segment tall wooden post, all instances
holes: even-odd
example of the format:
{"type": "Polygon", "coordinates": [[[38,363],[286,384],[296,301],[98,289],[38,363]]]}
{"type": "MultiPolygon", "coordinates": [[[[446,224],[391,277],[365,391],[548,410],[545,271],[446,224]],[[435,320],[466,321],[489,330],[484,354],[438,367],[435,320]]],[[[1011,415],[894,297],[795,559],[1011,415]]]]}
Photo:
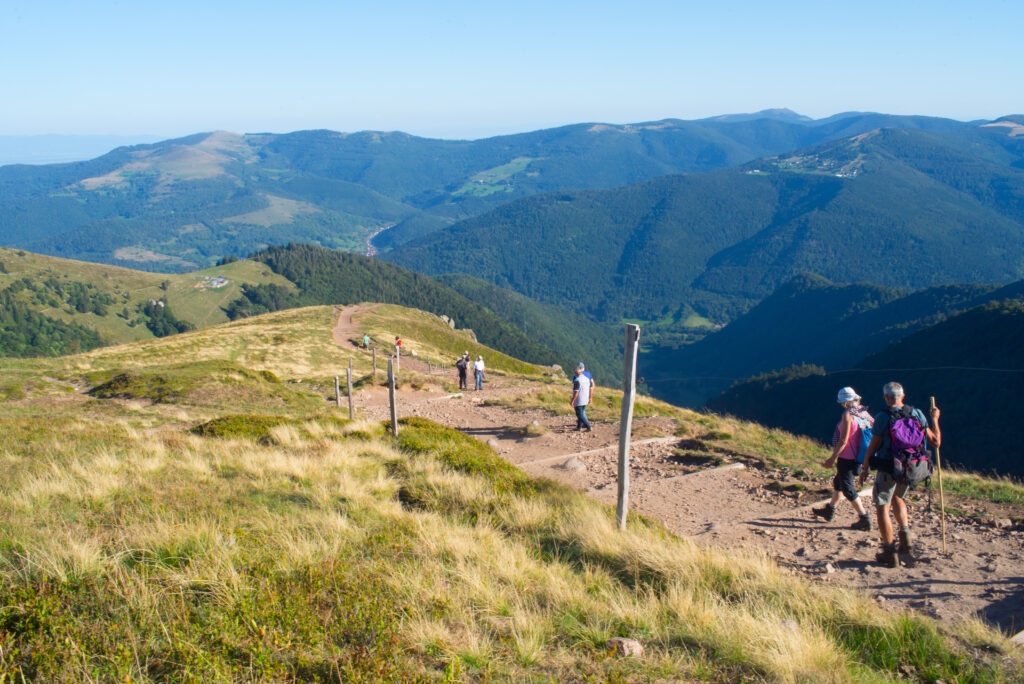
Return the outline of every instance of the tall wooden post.
{"type": "Polygon", "coordinates": [[[388,382],[388,389],[391,423],[391,430],[393,435],[397,436],[397,414],[395,394],[395,379],[392,359],[389,359],[387,368],[388,382]]]}
{"type": "Polygon", "coordinates": [[[340,377],[335,375],[336,403],[337,407],[341,408],[340,384],[340,377]]]}
{"type": "Polygon", "coordinates": [[[401,347],[396,345],[396,349],[394,371],[396,374],[400,372],[401,356],[401,347]]]}
{"type": "Polygon", "coordinates": [[[353,387],[352,372],[351,364],[347,371],[347,388],[349,412],[349,418],[354,419],[353,387]]]}
{"type": "Polygon", "coordinates": [[[617,524],[620,530],[625,530],[628,507],[629,473],[629,453],[631,430],[635,397],[636,371],[636,363],[640,330],[638,325],[627,324],[625,335],[624,386],[620,424],[618,475],[618,495],[616,513],[617,524]]]}

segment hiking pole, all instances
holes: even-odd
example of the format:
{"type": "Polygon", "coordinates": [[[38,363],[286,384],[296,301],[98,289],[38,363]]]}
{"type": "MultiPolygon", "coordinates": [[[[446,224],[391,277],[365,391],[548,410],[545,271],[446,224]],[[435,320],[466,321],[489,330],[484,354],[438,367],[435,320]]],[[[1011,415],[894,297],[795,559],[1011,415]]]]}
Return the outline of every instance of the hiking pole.
{"type": "MultiPolygon", "coordinates": [[[[942,539],[943,555],[947,555],[946,540],[946,531],[943,488],[941,462],[939,450],[938,446],[935,447],[936,464],[938,475],[940,506],[941,529],[942,539]]],[[[933,395],[930,399],[930,408],[936,408],[935,398],[933,395]]]]}

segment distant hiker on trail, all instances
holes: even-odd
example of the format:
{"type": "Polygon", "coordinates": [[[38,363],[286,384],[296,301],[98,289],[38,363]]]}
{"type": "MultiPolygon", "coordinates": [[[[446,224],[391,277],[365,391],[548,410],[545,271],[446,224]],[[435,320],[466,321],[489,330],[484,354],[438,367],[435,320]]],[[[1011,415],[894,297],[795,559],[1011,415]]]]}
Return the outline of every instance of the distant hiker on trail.
{"type": "Polygon", "coordinates": [[[463,390],[467,389],[467,374],[469,363],[469,357],[468,352],[465,352],[455,363],[458,373],[459,385],[459,389],[463,390]]]}
{"type": "MultiPolygon", "coordinates": [[[[908,510],[904,498],[907,489],[931,475],[931,463],[925,443],[937,448],[941,445],[938,408],[931,407],[931,428],[921,411],[904,403],[904,389],[899,383],[891,382],[884,385],[883,392],[888,408],[874,417],[873,436],[866,451],[867,464],[878,471],[871,498],[875,504],[882,551],[875,556],[878,562],[889,567],[897,567],[900,561],[899,554],[910,555],[912,542],[908,510]],[[893,527],[889,514],[890,504],[899,527],[898,546],[894,543],[893,527]]],[[[867,475],[866,469],[858,479],[858,486],[863,483],[867,475]]]]}
{"type": "Polygon", "coordinates": [[[478,355],[477,360],[474,362],[473,367],[475,375],[475,390],[482,390],[483,379],[484,375],[485,365],[482,356],[478,355]]]}
{"type": "Polygon", "coordinates": [[[859,517],[850,527],[856,530],[870,531],[871,526],[869,517],[860,499],[855,483],[855,479],[862,469],[868,445],[873,435],[872,430],[874,419],[861,403],[861,398],[852,387],[844,387],[838,392],[837,401],[842,405],[844,410],[840,420],[836,426],[832,440],[833,448],[831,456],[820,465],[825,468],[836,466],[837,471],[833,481],[833,494],[830,502],[822,507],[813,509],[813,513],[828,522],[833,520],[836,507],[841,495],[851,502],[859,517]]]}
{"type": "Polygon", "coordinates": [[[593,383],[583,363],[579,363],[575,369],[572,391],[571,405],[576,413],[577,421],[576,431],[586,430],[591,433],[592,429],[586,414],[586,407],[591,403],[593,391],[593,383]]]}
{"type": "Polygon", "coordinates": [[[366,333],[365,332],[362,338],[363,347],[364,349],[368,349],[370,344],[370,336],[366,333]]]}

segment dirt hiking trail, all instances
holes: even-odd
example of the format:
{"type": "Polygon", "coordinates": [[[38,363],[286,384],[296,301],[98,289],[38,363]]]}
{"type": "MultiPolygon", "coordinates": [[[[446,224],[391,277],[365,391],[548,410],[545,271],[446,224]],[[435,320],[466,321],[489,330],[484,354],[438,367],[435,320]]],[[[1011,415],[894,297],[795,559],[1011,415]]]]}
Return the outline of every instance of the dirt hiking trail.
{"type": "MultiPolygon", "coordinates": [[[[817,580],[865,590],[881,605],[913,608],[943,620],[976,613],[1012,635],[1024,629],[1024,526],[996,527],[972,518],[947,515],[948,556],[942,554],[937,495],[931,512],[923,489],[909,496],[914,552],[898,569],[884,568],[873,560],[879,544],[869,493],[863,500],[871,514],[872,532],[849,530],[856,517],[849,503],[841,499],[833,523],[822,522],[810,511],[831,494],[830,482],[824,481],[815,493],[785,490],[786,473],[737,462],[715,467],[683,461],[674,452],[685,438],[671,437],[675,425],[669,418],[636,418],[630,458],[630,510],[662,521],[672,532],[708,547],[762,551],[782,567],[817,580]]],[[[618,424],[593,422],[593,432],[576,432],[574,416],[555,416],[540,410],[515,411],[484,402],[529,391],[530,385],[491,373],[481,390],[455,394],[400,388],[397,393],[398,417],[421,416],[460,430],[491,445],[506,460],[529,473],[567,484],[608,505],[616,505],[618,424]],[[532,423],[541,436],[527,437],[523,429],[532,423]]],[[[387,390],[376,385],[357,390],[354,399],[358,414],[377,420],[388,420],[387,390]]],[[[373,307],[340,307],[334,340],[347,349],[359,331],[352,318],[373,307]]],[[[402,366],[427,375],[428,365],[411,357],[403,357],[402,366]]],[[[455,369],[448,370],[446,380],[456,383],[455,369]]],[[[969,503],[957,502],[959,509],[971,508],[969,503]]]]}

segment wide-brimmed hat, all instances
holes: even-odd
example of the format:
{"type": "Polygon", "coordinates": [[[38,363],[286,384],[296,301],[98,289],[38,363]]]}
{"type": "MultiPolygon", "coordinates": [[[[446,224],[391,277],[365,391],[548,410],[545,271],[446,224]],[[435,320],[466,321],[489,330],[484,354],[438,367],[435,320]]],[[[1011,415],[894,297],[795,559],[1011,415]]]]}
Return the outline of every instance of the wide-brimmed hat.
{"type": "Polygon", "coordinates": [[[847,386],[839,390],[837,397],[837,403],[843,403],[861,399],[861,398],[852,387],[847,386]]]}

